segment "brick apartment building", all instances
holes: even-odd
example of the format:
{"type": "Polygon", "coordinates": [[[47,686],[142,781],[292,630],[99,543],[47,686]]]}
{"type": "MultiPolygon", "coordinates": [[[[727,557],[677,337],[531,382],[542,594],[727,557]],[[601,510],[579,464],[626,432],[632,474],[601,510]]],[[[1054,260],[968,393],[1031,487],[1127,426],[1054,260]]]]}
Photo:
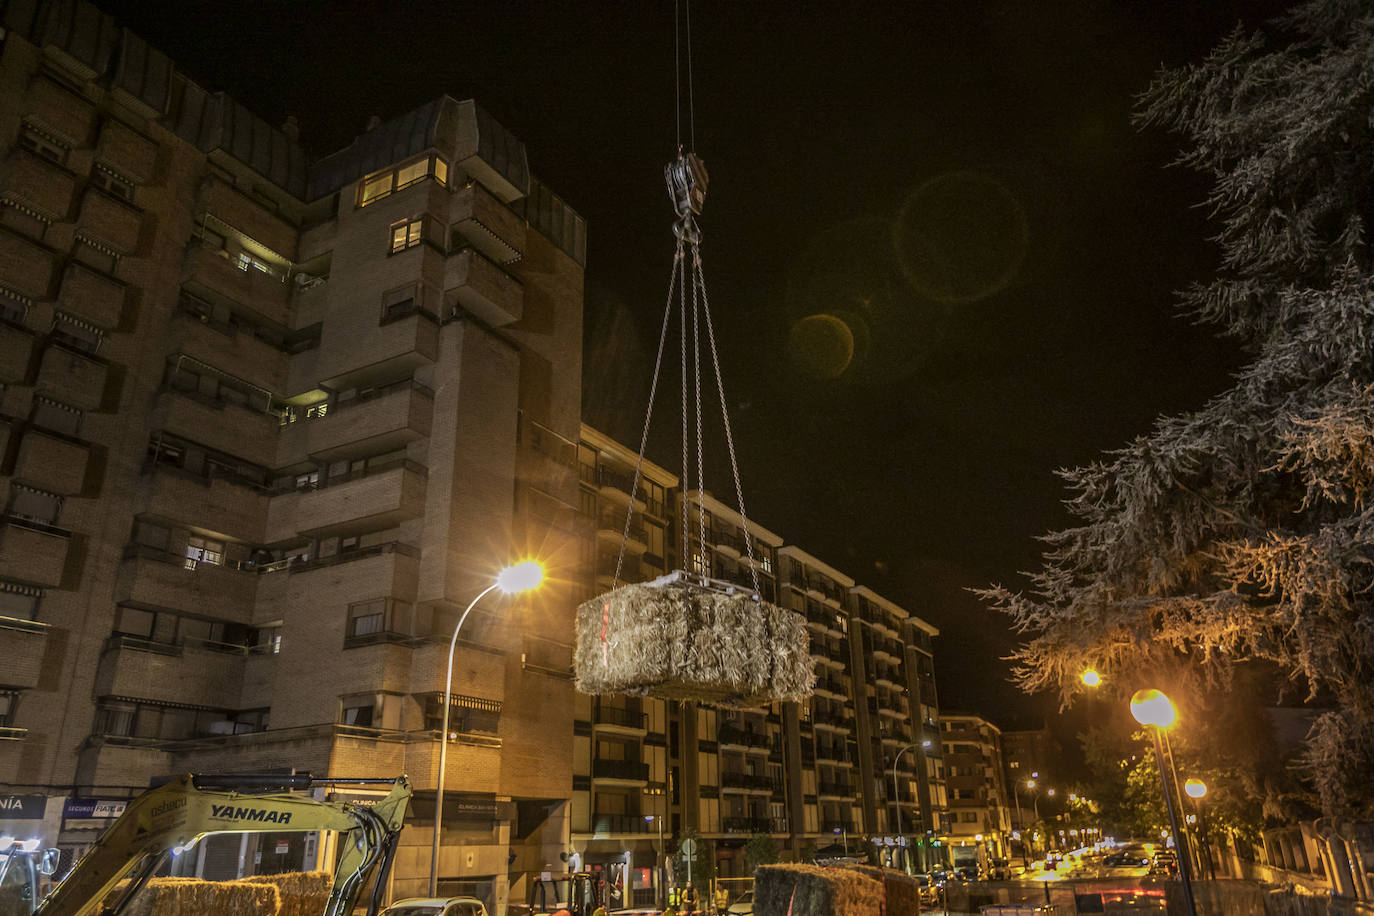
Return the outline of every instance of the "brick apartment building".
{"type": "Polygon", "coordinates": [[[944,748],[951,822],[947,837],[954,861],[975,862],[985,868],[989,859],[1010,859],[1012,820],[1003,772],[1001,733],[997,726],[978,715],[946,713],[940,716],[941,738],[944,748]]]}
{"type": "Polygon", "coordinates": [[[902,861],[906,845],[920,838],[910,861],[925,868],[943,860],[931,841],[949,831],[932,652],[935,628],[750,520],[746,545],[743,518],[707,493],[687,493],[689,555],[683,553],[682,504],[676,476],[647,460],[643,465],[623,561],[619,557],[637,457],[634,450],[584,424],[579,451],[585,598],[610,589],[619,561],[621,581],[646,581],[678,567],[755,589],[747,554],[752,547],[761,595],[806,616],[817,678],[815,696],[807,705],[787,704],[741,711],[717,710],[651,699],[577,696],[571,838],[579,863],[587,867],[627,868],[634,901],[653,901],[652,872],[663,845],[686,828],[694,828],[715,848],[717,873],[730,877],[749,873],[737,850],[753,833],[771,833],[781,846],[802,855],[828,845],[849,843],[855,852],[870,836],[883,845],[885,859],[902,861]],[[706,544],[702,547],[698,511],[706,510],[706,544]]]}
{"type": "MultiPolygon", "coordinates": [[[[445,655],[456,616],[504,564],[532,550],[548,563],[574,565],[585,223],[529,171],[524,146],[473,102],[442,98],[368,130],[344,150],[311,159],[290,124],[274,129],[230,98],[196,86],[166,57],[84,1],[42,0],[6,6],[0,73],[0,421],[0,779],[10,800],[0,832],[82,850],[128,797],[178,772],[289,770],[345,776],[410,776],[418,790],[395,866],[393,897],[421,892],[427,879],[445,655]]],[[[456,676],[440,890],[477,892],[497,909],[566,848],[574,693],[568,676],[574,595],[558,578],[530,598],[488,601],[467,622],[456,676]]],[[[238,841],[202,844],[195,867],[221,875],[245,854],[238,841]]],[[[322,854],[295,837],[286,853],[259,849],[263,866],[309,865],[322,854]]]]}

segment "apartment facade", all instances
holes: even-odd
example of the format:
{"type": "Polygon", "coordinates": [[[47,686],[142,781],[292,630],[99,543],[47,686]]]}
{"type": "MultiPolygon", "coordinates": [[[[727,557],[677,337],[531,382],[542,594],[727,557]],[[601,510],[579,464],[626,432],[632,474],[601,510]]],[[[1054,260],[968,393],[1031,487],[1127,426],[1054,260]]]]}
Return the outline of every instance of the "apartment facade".
{"type": "Polygon", "coordinates": [[[744,587],[807,617],[817,681],[812,700],[741,710],[720,710],[648,698],[578,697],[575,746],[572,844],[580,866],[613,870],[633,892],[632,903],[652,903],[663,853],[685,829],[694,829],[714,848],[716,873],[729,877],[750,873],[739,849],[752,834],[767,833],[794,856],[808,857],[832,844],[858,853],[864,843],[876,843],[883,860],[927,868],[945,861],[936,839],[949,828],[931,645],[938,630],[770,531],[703,491],[680,492],[676,476],[649,461],[640,464],[635,450],[584,424],[580,454],[586,598],[622,582],[646,581],[677,568],[744,587]],[[637,463],[641,479],[626,529],[637,463]]]}
{"type": "MultiPolygon", "coordinates": [[[[0,74],[0,369],[5,509],[0,528],[0,791],[17,800],[0,830],[81,852],[131,795],[178,772],[307,771],[319,776],[410,776],[417,790],[393,876],[393,897],[419,893],[427,883],[447,649],[458,616],[503,565],[532,554],[552,567],[576,568],[584,221],[529,172],[524,145],[473,102],[444,97],[369,130],[342,151],[312,161],[290,123],[274,129],[230,98],[196,86],[163,55],[87,3],[55,0],[7,7],[0,74]]],[[[497,912],[566,849],[572,765],[572,577],[554,575],[549,586],[518,600],[487,599],[465,623],[453,677],[440,892],[477,892],[497,912]]],[[[264,867],[308,867],[328,855],[306,838],[257,852],[264,867]]],[[[193,865],[207,874],[231,873],[244,852],[207,841],[193,865]]]]}
{"type": "Polygon", "coordinates": [[[955,862],[969,861],[986,868],[990,859],[1010,859],[1012,837],[1012,818],[1004,777],[1001,733],[997,726],[978,715],[946,713],[940,716],[940,729],[946,766],[951,822],[947,838],[955,862]]]}

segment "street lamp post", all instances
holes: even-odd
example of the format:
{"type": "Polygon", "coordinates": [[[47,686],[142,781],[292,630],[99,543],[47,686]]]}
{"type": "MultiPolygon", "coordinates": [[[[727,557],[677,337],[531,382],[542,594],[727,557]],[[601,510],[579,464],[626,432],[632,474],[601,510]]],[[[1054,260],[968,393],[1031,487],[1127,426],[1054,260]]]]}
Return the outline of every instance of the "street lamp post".
{"type": "MultiPolygon", "coordinates": [[[[896,834],[899,838],[902,834],[902,818],[900,792],[897,776],[897,765],[903,752],[917,748],[917,743],[913,742],[901,747],[895,756],[892,767],[892,777],[894,793],[893,799],[896,810],[896,834]]],[[[904,854],[908,859],[907,866],[909,870],[910,846],[906,846],[904,854]]]]}
{"type": "Polygon", "coordinates": [[[543,573],[539,565],[531,560],[503,569],[498,575],[496,581],[479,593],[465,609],[453,631],[448,652],[445,688],[442,698],[443,707],[433,829],[429,883],[429,896],[437,897],[437,875],[445,779],[453,664],[457,638],[467,616],[482,598],[492,591],[498,589],[508,594],[512,594],[533,589],[542,581],[543,573]]]}
{"type": "Polygon", "coordinates": [[[1153,689],[1141,689],[1133,695],[1130,702],[1130,710],[1137,722],[1150,728],[1153,740],[1167,815],[1178,856],[1179,868],[1188,916],[1196,916],[1196,908],[1191,879],[1191,864],[1185,836],[1180,830],[1175,805],[1170,789],[1168,771],[1166,767],[1165,746],[1167,739],[1167,729],[1176,721],[1176,711],[1169,699],[1160,691],[1153,689]]]}
{"type": "Polygon", "coordinates": [[[1205,819],[1203,809],[1203,800],[1209,788],[1202,779],[1190,778],[1184,784],[1183,793],[1193,799],[1196,815],[1195,842],[1194,849],[1197,859],[1199,878],[1214,878],[1213,868],[1207,836],[1205,819]]]}

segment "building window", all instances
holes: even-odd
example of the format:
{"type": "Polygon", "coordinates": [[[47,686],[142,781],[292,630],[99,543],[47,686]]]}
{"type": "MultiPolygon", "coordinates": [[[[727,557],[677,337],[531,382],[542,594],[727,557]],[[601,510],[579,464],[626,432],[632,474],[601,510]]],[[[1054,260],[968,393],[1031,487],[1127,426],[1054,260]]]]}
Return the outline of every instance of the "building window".
{"type": "Polygon", "coordinates": [[[393,193],[432,176],[439,184],[447,186],[448,168],[446,161],[434,155],[429,155],[367,178],[361,182],[359,194],[359,206],[366,206],[393,193]]]}
{"type": "Polygon", "coordinates": [[[71,436],[78,436],[84,411],[40,395],[35,397],[31,420],[34,425],[52,431],[71,436]]]}
{"type": "Polygon", "coordinates": [[[376,711],[377,699],[374,694],[345,697],[342,702],[341,719],[342,724],[363,727],[372,727],[376,711]]]}
{"type": "Polygon", "coordinates": [[[98,707],[95,728],[96,735],[124,737],[134,735],[137,707],[131,704],[106,704],[98,707]]]}
{"type": "Polygon", "coordinates": [[[34,522],[46,525],[56,524],[62,505],[62,497],[20,484],[12,484],[8,514],[34,522]]]}
{"type": "Polygon", "coordinates": [[[0,617],[23,620],[36,620],[39,605],[43,595],[43,590],[38,588],[8,581],[0,580],[0,617]]]}
{"type": "Polygon", "coordinates": [[[216,540],[191,536],[188,540],[185,550],[185,560],[184,565],[186,569],[195,569],[199,564],[222,565],[224,558],[224,543],[216,540]]]}
{"type": "Polygon", "coordinates": [[[353,637],[373,635],[384,631],[386,619],[386,599],[380,598],[349,605],[348,636],[353,637]]]}
{"type": "Polygon", "coordinates": [[[418,310],[417,292],[418,288],[415,282],[386,291],[383,295],[382,300],[381,320],[384,322],[401,318],[414,313],[418,310]]]}
{"type": "MultiPolygon", "coordinates": [[[[450,735],[479,733],[496,735],[499,731],[499,720],[502,704],[498,701],[477,697],[454,694],[450,696],[449,722],[450,735]]],[[[425,726],[427,730],[436,731],[442,726],[443,694],[436,694],[425,699],[425,726]]]]}
{"type": "Polygon", "coordinates": [[[91,353],[97,353],[103,341],[104,331],[94,325],[63,312],[56,312],[51,332],[54,339],[74,348],[91,353]]]}
{"type": "Polygon", "coordinates": [[[6,687],[0,687],[0,727],[16,727],[16,716],[19,698],[22,691],[18,688],[6,687]]]}
{"type": "Polygon", "coordinates": [[[241,270],[247,272],[255,271],[273,277],[278,276],[278,271],[266,262],[244,250],[238,252],[235,264],[241,270]]]}
{"type": "Polygon", "coordinates": [[[65,164],[70,151],[69,147],[61,141],[30,124],[26,123],[22,125],[18,140],[19,146],[58,164],[65,164]]]}
{"type": "Polygon", "coordinates": [[[100,163],[96,163],[90,177],[91,184],[127,202],[133,203],[134,193],[134,182],[122,177],[116,172],[100,163]]]}
{"type": "Polygon", "coordinates": [[[255,654],[263,654],[276,655],[280,653],[281,635],[281,623],[257,628],[253,630],[250,643],[250,651],[255,654]]]}
{"type": "Polygon", "coordinates": [[[424,218],[416,218],[396,224],[391,227],[391,235],[390,252],[394,254],[420,244],[423,239],[424,218]]]}

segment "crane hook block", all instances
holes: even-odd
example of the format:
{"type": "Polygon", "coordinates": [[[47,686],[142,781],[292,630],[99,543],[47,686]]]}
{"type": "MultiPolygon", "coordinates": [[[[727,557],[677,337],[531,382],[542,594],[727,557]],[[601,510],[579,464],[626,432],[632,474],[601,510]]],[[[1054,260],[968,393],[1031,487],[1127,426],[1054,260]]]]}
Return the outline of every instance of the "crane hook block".
{"type": "Polygon", "coordinates": [[[708,183],[708,176],[703,161],[694,153],[680,153],[676,159],[665,166],[664,171],[669,193],[679,218],[684,218],[690,215],[700,215],[703,207],[708,183]]]}

